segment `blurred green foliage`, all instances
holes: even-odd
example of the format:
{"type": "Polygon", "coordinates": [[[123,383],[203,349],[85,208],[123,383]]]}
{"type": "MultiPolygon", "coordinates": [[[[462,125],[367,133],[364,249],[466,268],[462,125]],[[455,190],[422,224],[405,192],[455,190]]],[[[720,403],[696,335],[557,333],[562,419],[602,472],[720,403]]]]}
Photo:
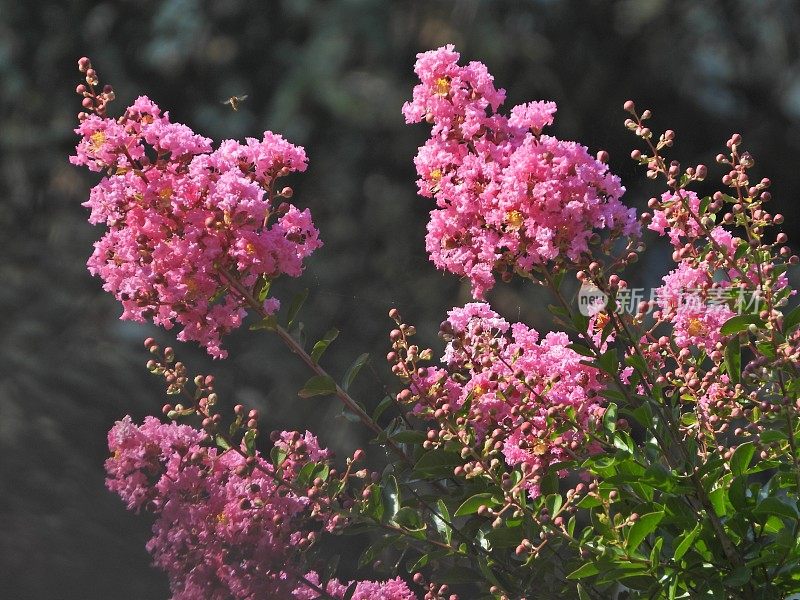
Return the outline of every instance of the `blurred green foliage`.
{"type": "MultiPolygon", "coordinates": [[[[560,104],[554,133],[611,152],[613,168],[629,182],[636,172],[627,157],[632,140],[622,128],[622,102],[629,97],[654,110],[656,127],[676,129],[681,160],[710,163],[731,130],[738,130],[774,184],[774,193],[790,234],[800,232],[800,215],[790,191],[800,187],[800,170],[795,168],[800,147],[800,5],[790,0],[737,1],[649,0],[485,0],[386,2],[371,0],[202,1],[196,0],[89,2],[84,0],[0,1],[0,339],[0,598],[160,599],[168,596],[163,576],[148,567],[146,521],[129,514],[102,486],[106,430],[120,416],[153,413],[164,402],[160,388],[142,367],[147,357],[139,342],[153,330],[116,320],[120,310],[82,266],[99,232],[87,225],[81,203],[96,180],[67,164],[78,105],[76,59],[88,54],[103,78],[117,88],[117,111],[140,94],[147,94],[179,120],[214,138],[256,136],[270,128],[307,147],[311,167],[294,181],[298,206],[310,206],[327,245],[314,256],[302,281],[277,284],[277,294],[288,300],[293,290],[310,287],[305,326],[318,337],[331,325],[343,332],[325,359],[338,374],[362,351],[372,351],[377,376],[389,381],[380,357],[386,348],[387,308],[396,304],[430,342],[445,309],[468,299],[466,286],[433,270],[424,254],[424,226],[429,205],[416,197],[412,158],[428,129],[405,127],[399,109],[412,90],[414,54],[448,42],[455,43],[466,60],[482,59],[509,94],[509,103],[551,98],[560,104]],[[237,113],[220,103],[233,94],[250,96],[237,113]]],[[[195,368],[219,375],[221,396],[260,407],[268,428],[309,426],[331,447],[350,451],[361,435],[328,402],[295,397],[306,373],[271,337],[242,334],[230,338],[231,360],[214,365],[194,347],[178,348],[179,355],[195,368]]],[[[544,326],[536,290],[500,286],[491,299],[504,315],[544,326]]],[[[649,286],[667,270],[664,250],[653,252],[638,276],[649,286]]],[[[382,396],[374,376],[361,377],[356,390],[369,404],[382,396]]],[[[629,185],[628,201],[641,208],[658,189],[629,185]]]]}

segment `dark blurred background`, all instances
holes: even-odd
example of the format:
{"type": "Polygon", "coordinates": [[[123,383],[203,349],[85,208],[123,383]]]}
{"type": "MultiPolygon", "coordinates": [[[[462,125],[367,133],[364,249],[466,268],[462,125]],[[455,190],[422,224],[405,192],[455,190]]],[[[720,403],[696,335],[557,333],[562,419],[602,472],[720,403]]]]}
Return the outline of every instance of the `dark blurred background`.
{"type": "MultiPolygon", "coordinates": [[[[381,399],[389,306],[397,306],[431,344],[445,309],[468,299],[467,285],[432,269],[422,246],[429,202],[416,197],[412,156],[428,134],[426,126],[405,127],[399,109],[412,90],[414,54],[452,41],[466,60],[484,60],[512,103],[551,98],[559,104],[554,133],[610,152],[612,165],[628,187],[627,201],[640,208],[659,190],[627,158],[636,139],[624,130],[621,105],[629,97],[654,111],[654,129],[674,128],[679,135],[675,154],[687,164],[712,163],[730,133],[739,130],[758,161],[757,174],[774,179],[774,209],[786,213],[789,236],[800,231],[800,216],[792,190],[800,188],[800,4],[794,1],[592,0],[378,2],[365,0],[207,1],[197,0],[90,2],[0,0],[0,513],[0,599],[160,600],[169,597],[164,575],[148,567],[148,519],[130,514],[102,485],[106,432],[117,418],[157,413],[165,400],[159,381],[145,372],[142,340],[150,334],[167,343],[170,334],[118,320],[120,309],[83,265],[101,231],[88,225],[82,203],[98,178],[68,165],[79,98],[75,94],[77,57],[89,55],[104,81],[116,87],[115,114],[140,94],[147,94],[180,121],[217,140],[275,130],[308,149],[310,169],[293,180],[297,205],[310,206],[327,245],[312,258],[301,281],[284,281],[272,289],[286,301],[298,289],[311,289],[304,320],[311,338],[335,325],[343,332],[324,360],[339,375],[360,352],[372,351],[374,372],[365,368],[355,391],[369,405],[381,399]],[[234,94],[250,96],[237,113],[219,102],[234,94]]],[[[365,442],[362,432],[340,417],[332,400],[298,400],[296,393],[308,374],[270,334],[243,331],[228,339],[231,359],[214,363],[195,347],[177,345],[179,355],[193,370],[216,374],[221,397],[261,408],[267,429],[307,426],[342,454],[365,442]]],[[[506,317],[548,327],[538,291],[515,285],[497,288],[490,300],[506,317]]],[[[654,285],[669,267],[663,241],[632,278],[643,285],[654,285]]]]}

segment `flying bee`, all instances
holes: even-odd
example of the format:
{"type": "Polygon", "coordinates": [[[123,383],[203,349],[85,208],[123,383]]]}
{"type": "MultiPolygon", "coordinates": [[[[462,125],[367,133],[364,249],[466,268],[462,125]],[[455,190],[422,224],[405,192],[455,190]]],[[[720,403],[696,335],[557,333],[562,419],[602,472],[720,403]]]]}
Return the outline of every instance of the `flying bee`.
{"type": "Polygon", "coordinates": [[[224,105],[229,105],[235,111],[237,111],[241,102],[242,102],[248,98],[248,95],[244,95],[240,96],[232,96],[229,98],[220,102],[224,105]]]}

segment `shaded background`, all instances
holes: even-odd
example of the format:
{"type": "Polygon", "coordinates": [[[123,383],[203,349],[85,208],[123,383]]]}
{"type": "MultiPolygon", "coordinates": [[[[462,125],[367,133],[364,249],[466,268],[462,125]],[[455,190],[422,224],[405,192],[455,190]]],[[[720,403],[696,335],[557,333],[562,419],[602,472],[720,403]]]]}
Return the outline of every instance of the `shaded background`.
{"type": "MultiPolygon", "coordinates": [[[[537,98],[558,101],[555,134],[611,151],[611,164],[628,186],[627,201],[641,208],[658,190],[626,159],[636,139],[623,129],[621,104],[629,97],[654,110],[656,131],[669,127],[678,131],[677,155],[687,164],[712,161],[731,131],[740,131],[759,162],[757,174],[773,178],[776,210],[786,213],[789,236],[800,229],[795,191],[800,183],[797,155],[800,144],[800,3],[792,1],[589,0],[508,2],[483,0],[398,2],[293,0],[204,2],[200,0],[85,2],[0,0],[0,489],[0,597],[10,599],[167,599],[166,579],[151,567],[144,546],[150,528],[147,519],[130,514],[102,485],[106,430],[121,416],[156,413],[165,400],[158,380],[147,374],[141,341],[150,334],[167,343],[169,334],[116,320],[121,310],[83,266],[100,231],[88,226],[82,203],[98,178],[68,165],[78,104],[76,58],[88,54],[104,81],[115,85],[118,99],[110,111],[116,115],[139,94],[147,94],[180,121],[215,139],[278,131],[308,149],[310,169],[293,180],[296,204],[311,207],[326,244],[310,261],[301,281],[283,281],[274,288],[285,301],[302,286],[311,289],[304,320],[312,337],[335,325],[343,332],[324,360],[339,375],[359,352],[372,351],[374,372],[365,370],[355,390],[369,405],[381,397],[389,306],[396,305],[430,343],[446,309],[469,298],[465,284],[433,270],[423,252],[424,225],[430,204],[416,197],[412,156],[428,134],[425,126],[404,127],[399,107],[412,92],[414,54],[453,41],[466,60],[482,59],[509,95],[509,105],[537,98]],[[250,94],[238,113],[220,104],[221,98],[250,94]]],[[[300,401],[295,394],[308,375],[268,333],[230,335],[231,359],[215,364],[194,347],[178,345],[178,354],[193,370],[217,374],[220,396],[262,408],[265,429],[309,426],[329,446],[346,453],[363,441],[361,432],[339,417],[332,400],[300,401]]],[[[502,285],[490,297],[499,312],[547,328],[536,289],[502,285]]],[[[633,280],[649,287],[669,269],[664,243],[658,243],[633,280]]]]}

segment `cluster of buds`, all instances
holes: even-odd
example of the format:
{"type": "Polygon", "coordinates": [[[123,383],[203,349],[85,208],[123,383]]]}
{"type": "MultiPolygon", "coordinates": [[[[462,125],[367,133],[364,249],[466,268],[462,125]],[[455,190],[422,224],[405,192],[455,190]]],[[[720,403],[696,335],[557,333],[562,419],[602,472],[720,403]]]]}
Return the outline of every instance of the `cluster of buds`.
{"type": "Polygon", "coordinates": [[[423,574],[417,571],[413,576],[413,582],[425,589],[425,595],[423,596],[423,600],[459,600],[459,595],[450,592],[449,586],[445,584],[441,585],[431,581],[427,581],[423,574]]]}
{"type": "MultiPolygon", "coordinates": [[[[410,343],[410,338],[416,334],[416,327],[403,323],[400,313],[395,307],[389,311],[389,317],[394,320],[397,327],[389,332],[389,339],[391,343],[391,351],[385,356],[391,367],[392,373],[403,381],[410,381],[411,375],[417,370],[419,361],[431,361],[434,352],[429,348],[421,350],[417,345],[410,343]]],[[[396,397],[401,402],[407,402],[410,392],[405,390],[396,397]]]]}
{"type": "Polygon", "coordinates": [[[660,134],[657,141],[653,143],[654,133],[644,122],[653,117],[651,112],[648,108],[639,114],[632,99],[624,102],[623,109],[630,114],[632,118],[627,118],[624,123],[625,127],[631,131],[638,137],[646,141],[651,150],[650,154],[644,153],[637,149],[632,151],[631,158],[641,164],[647,166],[647,177],[651,179],[657,179],[662,172],[666,174],[669,187],[681,186],[692,181],[702,182],[706,177],[708,172],[707,166],[700,164],[682,170],[681,164],[677,161],[671,161],[668,165],[660,155],[659,151],[673,146],[676,133],[672,130],[667,130],[660,134]]]}
{"type": "Polygon", "coordinates": [[[96,91],[100,84],[98,76],[95,70],[92,66],[90,59],[86,57],[82,57],[78,62],[78,67],[80,72],[85,74],[85,84],[79,84],[76,88],[76,93],[83,98],[81,104],[84,109],[89,112],[82,112],[78,114],[78,118],[81,122],[87,118],[91,112],[101,117],[105,117],[108,103],[115,99],[115,93],[111,85],[107,85],[103,86],[102,91],[96,91]]]}

